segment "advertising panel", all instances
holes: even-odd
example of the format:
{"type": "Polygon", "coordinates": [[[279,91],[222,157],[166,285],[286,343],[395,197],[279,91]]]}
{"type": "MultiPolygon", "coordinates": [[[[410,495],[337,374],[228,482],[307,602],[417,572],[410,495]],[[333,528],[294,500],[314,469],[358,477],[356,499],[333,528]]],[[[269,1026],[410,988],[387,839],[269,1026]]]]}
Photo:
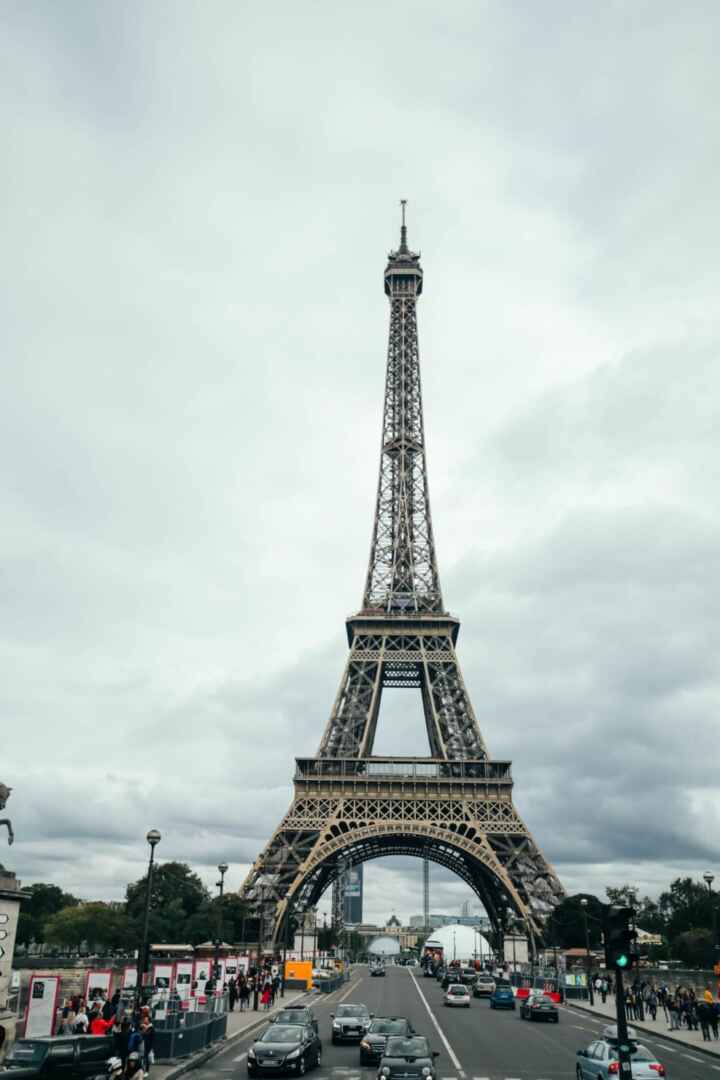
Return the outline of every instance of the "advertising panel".
{"type": "Polygon", "coordinates": [[[122,981],[122,989],[125,991],[135,990],[137,985],[137,970],[136,966],[128,966],[130,965],[124,967],[122,981]]]}
{"type": "Polygon", "coordinates": [[[170,963],[157,962],[152,965],[152,979],[153,987],[157,990],[167,990],[171,989],[173,983],[174,965],[170,963]]]}
{"type": "Polygon", "coordinates": [[[200,997],[204,997],[206,983],[210,977],[211,965],[211,960],[206,959],[196,960],[194,966],[194,980],[197,984],[195,992],[195,996],[200,997]]]}
{"type": "Polygon", "coordinates": [[[110,968],[100,970],[90,970],[87,972],[85,985],[85,998],[89,1009],[93,1000],[101,996],[106,998],[110,997],[111,972],[110,968]]]}
{"type": "Polygon", "coordinates": [[[60,989],[60,976],[38,975],[33,974],[30,979],[29,996],[26,1012],[25,1038],[47,1037],[53,1034],[56,1012],[60,989]]]}
{"type": "Polygon", "coordinates": [[[176,963],[175,980],[175,988],[181,1000],[185,1001],[190,998],[194,964],[190,961],[179,961],[176,963]]]}

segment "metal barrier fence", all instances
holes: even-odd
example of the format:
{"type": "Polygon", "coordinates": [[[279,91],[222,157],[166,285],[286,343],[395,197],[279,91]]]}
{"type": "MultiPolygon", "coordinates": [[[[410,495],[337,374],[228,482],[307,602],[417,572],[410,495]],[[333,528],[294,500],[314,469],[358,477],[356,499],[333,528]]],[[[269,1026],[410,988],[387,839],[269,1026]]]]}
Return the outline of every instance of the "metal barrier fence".
{"type": "Polygon", "coordinates": [[[226,994],[219,997],[209,998],[204,1007],[191,1011],[181,1009],[178,1002],[169,1003],[165,1016],[154,1016],[154,1052],[156,1059],[165,1061],[185,1057],[226,1037],[228,1013],[228,999],[226,994]]]}

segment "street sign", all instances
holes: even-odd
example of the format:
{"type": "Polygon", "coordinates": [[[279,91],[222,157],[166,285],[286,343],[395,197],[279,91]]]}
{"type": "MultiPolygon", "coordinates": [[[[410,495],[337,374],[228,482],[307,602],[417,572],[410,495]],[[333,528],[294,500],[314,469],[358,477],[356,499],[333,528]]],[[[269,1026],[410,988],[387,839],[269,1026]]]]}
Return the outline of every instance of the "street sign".
{"type": "Polygon", "coordinates": [[[5,951],[3,947],[1,945],[0,947],[0,959],[5,956],[5,951]]]}
{"type": "Polygon", "coordinates": [[[7,924],[9,920],[9,915],[4,913],[0,915],[0,924],[7,924]]]}
{"type": "Polygon", "coordinates": [[[7,938],[8,934],[8,932],[4,930],[0,930],[0,940],[3,940],[7,938]]]}

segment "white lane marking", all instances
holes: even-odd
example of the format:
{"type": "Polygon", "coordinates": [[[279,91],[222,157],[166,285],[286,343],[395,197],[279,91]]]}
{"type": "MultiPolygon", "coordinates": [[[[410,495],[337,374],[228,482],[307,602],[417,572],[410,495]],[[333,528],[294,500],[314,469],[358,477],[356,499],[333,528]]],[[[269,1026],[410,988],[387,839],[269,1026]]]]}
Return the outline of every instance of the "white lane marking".
{"type": "Polygon", "coordinates": [[[460,1062],[430,1007],[428,1002],[417,981],[411,969],[407,969],[409,974],[432,1022],[438,1033],[452,1062],[455,1066],[461,1076],[464,1078],[466,1074],[462,1068],[460,1062]]]}
{"type": "Polygon", "coordinates": [[[714,1070],[719,1071],[720,1071],[720,1066],[714,1065],[711,1066],[714,1070]]]}
{"type": "Polygon", "coordinates": [[[244,1061],[247,1056],[247,1051],[232,1059],[233,1063],[238,1063],[244,1061]]]}
{"type": "Polygon", "coordinates": [[[703,1063],[703,1059],[698,1058],[688,1054],[683,1054],[684,1057],[695,1062],[702,1063],[703,1063]]]}
{"type": "Polygon", "coordinates": [[[350,994],[356,990],[362,981],[360,978],[357,982],[352,983],[344,995],[338,999],[338,1004],[344,1001],[350,994]]]}
{"type": "Polygon", "coordinates": [[[662,1045],[662,1049],[667,1052],[674,1053],[679,1052],[675,1049],[670,1047],[663,1044],[662,1045]]]}

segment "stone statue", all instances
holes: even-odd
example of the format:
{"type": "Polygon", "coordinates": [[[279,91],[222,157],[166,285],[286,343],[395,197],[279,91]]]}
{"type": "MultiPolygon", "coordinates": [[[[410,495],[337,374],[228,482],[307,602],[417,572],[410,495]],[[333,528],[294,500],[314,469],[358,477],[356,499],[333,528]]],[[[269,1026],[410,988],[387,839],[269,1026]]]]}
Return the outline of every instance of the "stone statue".
{"type": "MultiPolygon", "coordinates": [[[[4,809],[12,791],[12,788],[7,787],[4,783],[0,783],[0,810],[4,809]]],[[[9,818],[0,819],[0,826],[6,826],[8,833],[8,844],[11,846],[14,840],[14,835],[11,822],[9,818]]]]}

